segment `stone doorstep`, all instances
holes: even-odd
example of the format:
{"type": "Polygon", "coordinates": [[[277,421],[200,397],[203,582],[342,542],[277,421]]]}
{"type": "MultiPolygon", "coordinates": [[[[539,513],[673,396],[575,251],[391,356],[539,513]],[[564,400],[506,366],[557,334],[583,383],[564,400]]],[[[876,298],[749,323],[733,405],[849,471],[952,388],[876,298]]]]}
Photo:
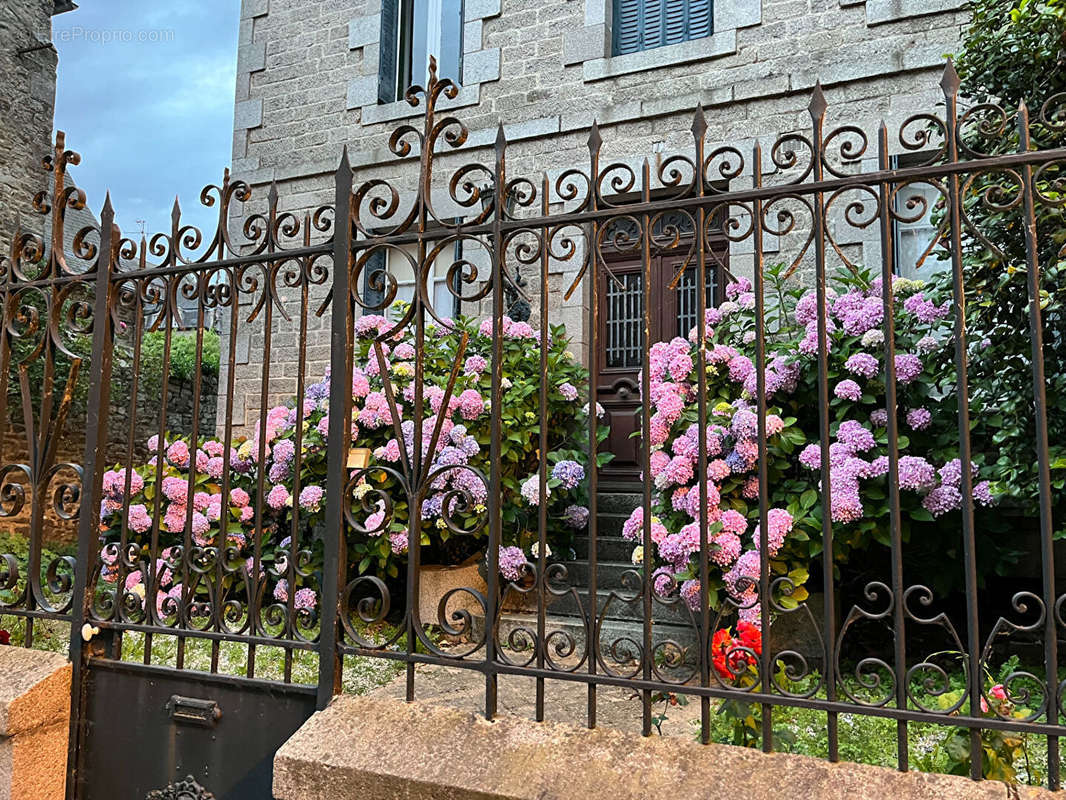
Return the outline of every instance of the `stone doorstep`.
{"type": "Polygon", "coordinates": [[[964,777],[911,772],[843,762],[835,764],[808,756],[772,754],[726,745],[702,745],[685,737],[645,737],[607,729],[588,730],[557,723],[539,723],[513,716],[499,716],[495,722],[451,708],[368,697],[338,696],[325,711],[318,712],[275,754],[273,791],[277,800],[567,800],[581,795],[626,800],[659,796],[778,798],[784,794],[815,800],[996,800],[1052,800],[1056,795],[1045,790],[987,782],[976,783],[964,777]]]}

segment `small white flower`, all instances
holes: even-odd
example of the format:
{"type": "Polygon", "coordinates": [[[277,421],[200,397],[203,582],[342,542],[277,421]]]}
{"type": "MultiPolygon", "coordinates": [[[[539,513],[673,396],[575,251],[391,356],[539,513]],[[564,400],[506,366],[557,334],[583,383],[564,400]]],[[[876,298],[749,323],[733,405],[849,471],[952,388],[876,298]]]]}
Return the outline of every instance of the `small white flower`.
{"type": "MultiPolygon", "coordinates": [[[[539,541],[533,543],[530,548],[531,555],[535,558],[539,558],[539,541]]],[[[545,542],[545,558],[550,558],[552,554],[550,546],[545,542]]]]}
{"type": "Polygon", "coordinates": [[[866,347],[878,346],[884,343],[884,334],[882,330],[878,329],[871,329],[864,334],[861,341],[863,346],[866,347]]]}
{"type": "Polygon", "coordinates": [[[644,561],[644,549],[642,545],[637,545],[634,549],[631,556],[631,563],[640,566],[644,561]]]}

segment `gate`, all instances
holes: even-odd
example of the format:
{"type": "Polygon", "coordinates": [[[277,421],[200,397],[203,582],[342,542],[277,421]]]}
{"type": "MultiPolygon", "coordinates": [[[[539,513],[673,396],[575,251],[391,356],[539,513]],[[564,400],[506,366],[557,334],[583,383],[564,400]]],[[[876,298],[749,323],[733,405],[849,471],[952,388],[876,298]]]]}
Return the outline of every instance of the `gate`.
{"type": "Polygon", "coordinates": [[[888,723],[896,737],[892,761],[907,771],[916,732],[948,729],[962,770],[979,779],[993,756],[983,737],[1018,732],[1046,747],[1046,783],[1057,789],[1064,703],[1058,649],[1064,601],[1053,556],[1063,457],[1052,458],[1045,360],[1062,374],[1061,332],[1044,337],[1044,298],[1061,272],[1062,184],[1062,108],[1050,99],[1036,117],[983,104],[959,113],[957,76],[948,65],[942,114],[920,114],[871,138],[856,124],[826,130],[827,101],[818,87],[809,103],[810,132],[780,135],[768,148],[709,147],[702,109],[694,115],[691,151],[652,162],[602,162],[599,128],[589,134],[588,163],[555,176],[509,177],[502,127],[489,163],[448,161],[469,135],[458,118],[437,115],[436,102],[459,91],[434,75],[407,98],[425,111],[421,126],[402,124],[388,141],[391,153],[412,163],[409,185],[372,177],[356,187],[345,150],[329,202],[297,213],[281,209],[276,185],[261,198],[227,173],[199,199],[218,216],[209,233],[187,224],[176,201],[169,231],[133,241],[118,231],[109,197],[97,223],[68,171],[80,161],[60,133],[46,166],[52,187],[33,198],[34,222],[15,233],[0,287],[0,520],[25,543],[0,559],[0,615],[18,619],[18,644],[67,642],[74,667],[69,794],[74,800],[269,797],[274,750],[342,688],[345,665],[380,659],[406,670],[406,698],[416,698],[418,665],[451,666],[484,682],[485,716],[495,717],[500,678],[534,678],[536,719],[547,717],[551,687],[580,686],[595,727],[599,692],[622,690],[637,698],[644,734],[663,722],[654,706],[682,694],[698,699],[701,740],[710,742],[713,702],[743,710],[738,737],[773,751],[774,715],[801,708],[824,715],[829,758],[839,758],[841,713],[888,723]],[[1002,520],[988,515],[990,451],[1027,454],[1015,508],[1039,566],[1009,582],[979,591],[979,553],[1002,520]],[[1002,337],[1002,320],[967,306],[969,260],[1027,273],[1010,287],[1019,335],[1010,363],[983,362],[972,340],[987,322],[1002,337]],[[896,228],[929,219],[933,238],[922,257],[941,247],[951,274],[927,294],[896,278],[896,228]],[[1021,377],[1030,420],[1002,436],[981,408],[1000,373],[1021,377]],[[601,452],[612,424],[596,406],[607,379],[625,382],[626,462],[613,477],[601,452]],[[430,557],[481,564],[485,574],[424,603],[421,580],[430,557]],[[573,296],[583,298],[583,363],[548,316],[573,296]],[[913,575],[932,561],[961,584],[948,603],[913,575]],[[828,266],[835,262],[853,289],[834,298],[828,266]],[[640,492],[600,493],[600,474],[629,488],[638,473],[640,492]],[[940,549],[922,565],[903,556],[929,540],[940,549]],[[794,646],[781,621],[807,628],[806,648],[794,646]],[[505,317],[505,303],[537,313],[530,323],[505,317]],[[808,586],[820,582],[821,611],[808,607],[808,586]],[[866,558],[858,577],[846,573],[850,553],[866,558]],[[892,169],[899,150],[916,158],[892,169]],[[746,262],[754,283],[736,277],[746,262]]]}
{"type": "MultiPolygon", "coordinates": [[[[5,555],[1,612],[23,619],[22,644],[44,636],[68,638],[75,670],[69,792],[76,798],[214,797],[218,800],[270,796],[273,754],[332,692],[332,678],[319,698],[319,647],[333,648],[315,602],[322,580],[322,541],[312,542],[294,508],[285,542],[270,508],[249,498],[273,478],[249,468],[250,459],[220,441],[264,448],[268,426],[255,417],[269,399],[272,339],[283,331],[300,351],[284,371],[304,392],[308,329],[329,318],[332,258],[332,206],[300,218],[280,214],[272,191],[257,242],[237,253],[227,228],[232,202],[248,200],[249,188],[228,178],[204,191],[204,203],[218,205],[217,230],[204,248],[198,231],[183,224],[175,202],[172,232],[136,242],[120,237],[108,199],[97,225],[67,170],[80,162],[60,135],[44,168],[52,173],[52,188],[33,199],[44,229],[29,225],[15,236],[3,288],[3,418],[17,420],[5,436],[3,514],[12,525],[27,525],[28,559],[5,555]],[[236,346],[221,357],[212,319],[236,342],[254,338],[265,354],[259,398],[235,410],[236,346]],[[77,553],[64,552],[63,534],[77,524],[77,553]]],[[[291,468],[299,495],[300,455],[291,468]]]]}

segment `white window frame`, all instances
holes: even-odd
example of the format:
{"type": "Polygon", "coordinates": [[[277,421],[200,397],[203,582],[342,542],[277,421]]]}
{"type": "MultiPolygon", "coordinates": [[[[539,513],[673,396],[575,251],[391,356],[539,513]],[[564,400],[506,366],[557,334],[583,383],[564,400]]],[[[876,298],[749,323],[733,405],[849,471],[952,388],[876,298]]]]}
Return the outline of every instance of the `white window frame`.
{"type": "MultiPolygon", "coordinates": [[[[420,107],[414,108],[404,100],[382,104],[378,103],[378,72],[381,43],[381,17],[379,0],[369,0],[369,7],[378,9],[375,13],[359,16],[349,21],[349,50],[362,54],[362,61],[358,75],[348,83],[347,109],[361,111],[361,122],[365,125],[389,122],[421,116],[425,111],[420,107]]],[[[455,99],[439,98],[438,109],[445,110],[477,105],[481,98],[481,84],[500,79],[500,48],[484,48],[484,21],[500,15],[501,0],[463,0],[463,36],[461,56],[462,78],[460,89],[455,99]]]]}
{"type": "Polygon", "coordinates": [[[584,0],[585,25],[564,34],[563,51],[563,65],[582,65],[584,82],[591,82],[626,74],[735,54],[737,50],[737,29],[762,24],[762,0],[713,0],[713,31],[710,36],[623,55],[612,55],[612,28],[614,16],[612,0],[584,0]]]}

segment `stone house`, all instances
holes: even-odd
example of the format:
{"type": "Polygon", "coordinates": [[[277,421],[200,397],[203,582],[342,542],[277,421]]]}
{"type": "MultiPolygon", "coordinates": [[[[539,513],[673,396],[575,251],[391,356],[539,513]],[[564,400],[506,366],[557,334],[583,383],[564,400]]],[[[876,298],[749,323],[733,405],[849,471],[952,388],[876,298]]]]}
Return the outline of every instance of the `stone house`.
{"type": "MultiPolygon", "coordinates": [[[[348,145],[356,185],[376,177],[409,192],[417,182],[418,158],[398,158],[386,147],[392,130],[403,123],[420,124],[421,110],[401,100],[404,84],[424,82],[428,54],[462,87],[455,98],[440,105],[463,120],[470,132],[464,147],[438,158],[432,183],[435,208],[440,216],[472,214],[448,198],[448,178],[463,162],[493,163],[492,146],[500,122],[507,137],[507,174],[534,178],[544,171],[552,181],[569,167],[587,167],[589,128],[597,119],[603,140],[603,162],[620,161],[638,172],[646,156],[659,166],[673,154],[691,152],[693,111],[700,104],[705,110],[707,151],[729,144],[747,155],[742,173],[728,180],[729,189],[752,187],[751,151],[757,137],[769,145],[779,133],[810,130],[809,101],[819,79],[829,100],[829,125],[852,123],[872,134],[861,169],[877,169],[875,130],[883,118],[893,133],[913,113],[932,112],[943,102],[939,82],[945,55],[955,50],[968,16],[961,0],[429,0],[340,0],[328,4],[283,0],[242,0],[232,167],[259,197],[236,209],[235,225],[260,210],[268,183],[276,182],[284,210],[309,209],[332,202],[335,172],[342,146],[348,145]]],[[[564,298],[581,260],[551,264],[548,312],[553,323],[563,323],[588,364],[589,287],[564,298]]],[[[261,409],[263,333],[247,329],[237,335],[234,423],[251,422],[261,409]]],[[[289,396],[295,391],[296,334],[274,329],[269,402],[289,396]]],[[[607,333],[600,349],[630,369],[640,346],[626,350],[624,335],[639,322],[633,315],[609,325],[625,301],[601,291],[607,333]]],[[[897,226],[899,262],[904,273],[913,267],[934,232],[928,218],[897,226]]],[[[652,295],[681,328],[695,321],[695,280],[687,275],[674,298],[652,295]]],[[[321,372],[328,358],[328,321],[310,319],[304,349],[309,377],[321,372]]],[[[838,244],[876,266],[880,245],[875,226],[839,232],[838,244]]],[[[444,285],[449,258],[434,266],[433,292],[448,313],[476,314],[480,309],[456,304],[444,285]]],[[[751,239],[723,245],[731,273],[751,273],[751,239]]],[[[389,263],[401,297],[413,291],[410,266],[389,263]]],[[[768,264],[783,243],[768,235],[765,250],[768,264]]],[[[619,291],[640,292],[635,272],[619,291]]],[[[724,279],[716,270],[707,283],[720,293],[724,279]]],[[[767,152],[763,152],[763,171],[776,169],[767,152]]],[[[673,319],[660,322],[668,335],[673,319]]]]}

